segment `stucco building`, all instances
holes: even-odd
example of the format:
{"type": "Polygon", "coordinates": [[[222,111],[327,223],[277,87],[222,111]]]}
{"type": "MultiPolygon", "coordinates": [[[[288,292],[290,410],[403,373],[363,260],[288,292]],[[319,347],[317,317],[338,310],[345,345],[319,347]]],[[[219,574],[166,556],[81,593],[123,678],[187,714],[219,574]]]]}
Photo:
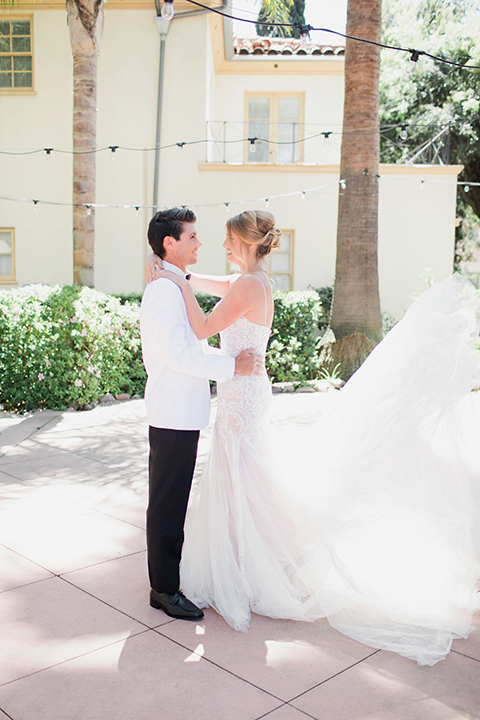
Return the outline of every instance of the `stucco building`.
{"type": "MultiPolygon", "coordinates": [[[[153,210],[155,165],[158,161],[158,206],[186,205],[196,210],[202,247],[198,271],[224,273],[227,265],[222,246],[226,216],[250,208],[270,208],[286,236],[280,253],[271,260],[278,289],[304,289],[333,283],[338,193],[342,188],[339,170],[343,101],[343,47],[311,45],[306,51],[294,41],[244,40],[233,37],[231,22],[214,13],[195,12],[188,2],[175,0],[176,13],[164,38],[162,109],[160,120],[160,152],[155,152],[162,24],[157,26],[154,0],[108,0],[98,66],[97,187],[95,281],[97,289],[109,292],[143,291],[143,266],[147,252],[146,229],[153,210]]],[[[33,283],[72,283],[72,60],[64,3],[44,0],[21,2],[0,14],[0,288],[33,283]]],[[[398,318],[411,301],[411,293],[422,286],[421,276],[427,266],[439,280],[451,273],[453,261],[457,166],[380,166],[379,253],[381,306],[398,318]]]]}

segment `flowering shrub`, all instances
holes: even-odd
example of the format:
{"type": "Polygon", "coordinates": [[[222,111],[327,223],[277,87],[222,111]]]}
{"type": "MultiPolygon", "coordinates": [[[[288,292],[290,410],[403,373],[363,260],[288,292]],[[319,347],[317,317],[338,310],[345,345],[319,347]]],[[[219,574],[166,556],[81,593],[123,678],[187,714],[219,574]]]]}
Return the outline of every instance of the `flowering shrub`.
{"type": "Polygon", "coordinates": [[[0,401],[6,409],[22,412],[37,408],[64,409],[75,401],[80,405],[96,401],[107,392],[144,393],[145,373],[141,357],[138,308],[129,304],[121,305],[119,300],[93,290],[76,286],[50,286],[34,285],[16,290],[0,292],[0,401]]]}
{"type": "MultiPolygon", "coordinates": [[[[22,412],[38,408],[64,409],[76,402],[80,406],[96,401],[108,391],[114,395],[123,392],[143,394],[146,377],[141,356],[138,298],[129,297],[126,301],[84,287],[31,285],[14,291],[0,291],[0,401],[6,409],[22,412]]],[[[318,375],[318,354],[315,348],[314,333],[320,313],[318,295],[314,292],[275,292],[275,316],[266,359],[268,373],[272,381],[288,381],[298,385],[318,375]]],[[[205,312],[210,312],[218,299],[199,295],[199,301],[205,312]]],[[[218,344],[218,335],[210,343],[218,344]]]]}
{"type": "Polygon", "coordinates": [[[301,386],[305,381],[318,377],[319,365],[319,359],[314,336],[321,314],[321,304],[317,292],[313,291],[303,292],[274,292],[275,311],[271,337],[267,348],[266,359],[267,372],[272,382],[291,382],[296,386],[301,386]]]}

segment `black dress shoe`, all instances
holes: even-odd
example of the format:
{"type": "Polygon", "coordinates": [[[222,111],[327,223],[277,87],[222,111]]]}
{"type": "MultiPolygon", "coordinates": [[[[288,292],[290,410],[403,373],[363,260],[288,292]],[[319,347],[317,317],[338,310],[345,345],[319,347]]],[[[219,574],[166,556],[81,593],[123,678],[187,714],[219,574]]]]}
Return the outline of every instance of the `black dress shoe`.
{"type": "Polygon", "coordinates": [[[161,609],[169,616],[178,619],[198,621],[204,617],[204,613],[193,603],[186,598],[180,590],[173,594],[160,593],[151,588],[150,595],[150,606],[156,609],[161,609]]]}

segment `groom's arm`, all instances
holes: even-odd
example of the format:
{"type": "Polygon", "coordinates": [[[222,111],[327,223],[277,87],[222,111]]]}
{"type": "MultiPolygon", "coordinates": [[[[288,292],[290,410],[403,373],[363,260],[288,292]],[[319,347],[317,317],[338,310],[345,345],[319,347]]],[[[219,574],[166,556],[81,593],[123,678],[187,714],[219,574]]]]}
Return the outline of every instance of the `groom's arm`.
{"type": "Polygon", "coordinates": [[[153,343],[155,350],[161,353],[168,367],[175,371],[189,375],[223,382],[233,377],[235,370],[235,358],[216,354],[206,354],[192,345],[187,338],[187,321],[184,303],[181,292],[178,287],[168,280],[162,279],[150,284],[146,289],[142,303],[142,336],[150,335],[148,345],[153,343]]]}

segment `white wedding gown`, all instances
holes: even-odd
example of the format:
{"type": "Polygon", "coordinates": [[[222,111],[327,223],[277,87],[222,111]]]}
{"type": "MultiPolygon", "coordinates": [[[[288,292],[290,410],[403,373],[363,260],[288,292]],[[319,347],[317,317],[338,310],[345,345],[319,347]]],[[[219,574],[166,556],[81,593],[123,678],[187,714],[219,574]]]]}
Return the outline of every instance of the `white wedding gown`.
{"type": "MultiPolygon", "coordinates": [[[[233,628],[247,631],[251,612],[277,618],[309,620],[325,617],[339,631],[372,647],[391,650],[429,666],[446,656],[454,638],[467,638],[478,601],[475,584],[479,576],[480,524],[480,395],[469,391],[480,382],[480,360],[473,348],[479,329],[480,308],[475,289],[458,274],[427,291],[383,340],[338,395],[337,405],[312,427],[291,435],[281,465],[294,467],[285,482],[273,465],[268,443],[270,390],[268,378],[236,377],[218,386],[218,408],[211,450],[188,510],[181,570],[182,590],[198,606],[215,608],[233,628]]],[[[264,354],[270,329],[241,318],[221,334],[223,352],[233,355],[248,347],[264,354]]]]}

